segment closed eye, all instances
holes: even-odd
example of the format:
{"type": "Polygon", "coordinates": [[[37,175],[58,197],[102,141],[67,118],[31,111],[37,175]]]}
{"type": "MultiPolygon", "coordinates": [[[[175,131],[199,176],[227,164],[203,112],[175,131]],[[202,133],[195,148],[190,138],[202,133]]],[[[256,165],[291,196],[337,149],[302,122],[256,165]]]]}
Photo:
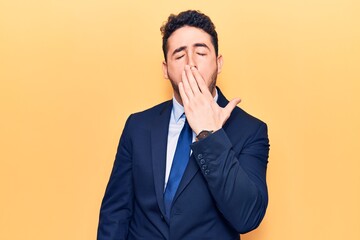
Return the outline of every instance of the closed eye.
{"type": "Polygon", "coordinates": [[[203,53],[196,53],[201,56],[205,56],[207,54],[203,53]]]}
{"type": "Polygon", "coordinates": [[[185,55],[181,55],[181,56],[176,57],[176,60],[180,59],[185,55]]]}

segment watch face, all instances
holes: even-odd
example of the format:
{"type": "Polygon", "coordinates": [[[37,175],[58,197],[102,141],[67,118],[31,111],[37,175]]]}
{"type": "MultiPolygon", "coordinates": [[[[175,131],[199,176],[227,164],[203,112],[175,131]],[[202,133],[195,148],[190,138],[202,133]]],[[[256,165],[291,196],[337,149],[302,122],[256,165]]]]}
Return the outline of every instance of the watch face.
{"type": "Polygon", "coordinates": [[[204,131],[201,133],[201,137],[205,137],[209,135],[210,133],[208,131],[204,131]]]}
{"type": "Polygon", "coordinates": [[[205,130],[204,130],[200,132],[196,138],[199,140],[201,140],[207,137],[213,133],[213,131],[205,130]]]}

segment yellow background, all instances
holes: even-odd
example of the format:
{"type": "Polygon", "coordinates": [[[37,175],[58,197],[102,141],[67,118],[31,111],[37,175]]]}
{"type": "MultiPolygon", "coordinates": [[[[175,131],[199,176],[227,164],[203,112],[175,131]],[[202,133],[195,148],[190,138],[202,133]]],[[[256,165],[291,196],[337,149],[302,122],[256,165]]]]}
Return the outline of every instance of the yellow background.
{"type": "Polygon", "coordinates": [[[343,240],[356,240],[360,239],[360,64],[360,4],[358,0],[317,0],[313,1],[295,0],[256,1],[154,0],[150,1],[90,0],[36,0],[30,1],[0,0],[0,235],[0,239],[9,240],[84,240],[96,238],[99,208],[112,166],[118,141],[124,122],[129,114],[152,106],[171,97],[171,85],[162,77],[161,66],[162,57],[160,27],[169,14],[188,9],[199,9],[210,16],[218,27],[220,49],[226,63],[217,83],[228,98],[240,97],[244,100],[239,106],[268,123],[271,146],[268,173],[268,183],[270,198],[267,214],[261,226],[254,232],[244,235],[244,240],[343,240]]]}

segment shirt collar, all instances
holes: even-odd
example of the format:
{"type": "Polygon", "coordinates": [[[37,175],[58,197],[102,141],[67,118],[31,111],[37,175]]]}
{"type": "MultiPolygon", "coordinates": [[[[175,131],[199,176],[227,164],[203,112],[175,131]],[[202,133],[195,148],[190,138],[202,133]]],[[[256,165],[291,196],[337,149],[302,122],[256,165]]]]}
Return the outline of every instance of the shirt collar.
{"type": "MultiPolygon", "coordinates": [[[[178,122],[178,120],[182,117],[186,117],[182,114],[184,114],[184,107],[176,100],[174,96],[173,97],[173,106],[172,113],[176,122],[178,122]]],[[[214,97],[214,101],[217,102],[218,98],[218,91],[215,87],[216,93],[214,97]]]]}

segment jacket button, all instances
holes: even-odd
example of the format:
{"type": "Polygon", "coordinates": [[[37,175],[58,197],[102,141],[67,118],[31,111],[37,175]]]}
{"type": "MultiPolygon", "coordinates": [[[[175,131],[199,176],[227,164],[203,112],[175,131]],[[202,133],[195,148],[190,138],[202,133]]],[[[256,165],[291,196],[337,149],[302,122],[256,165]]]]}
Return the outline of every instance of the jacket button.
{"type": "Polygon", "coordinates": [[[207,175],[211,172],[209,170],[205,170],[204,174],[207,175]]]}
{"type": "Polygon", "coordinates": [[[202,170],[205,170],[207,167],[207,165],[202,165],[202,170]]]}
{"type": "Polygon", "coordinates": [[[197,158],[198,156],[198,159],[202,159],[203,157],[203,155],[202,154],[198,154],[197,158]]]}
{"type": "Polygon", "coordinates": [[[202,158],[200,161],[200,164],[204,164],[205,162],[204,158],[203,160],[202,158]]]}

